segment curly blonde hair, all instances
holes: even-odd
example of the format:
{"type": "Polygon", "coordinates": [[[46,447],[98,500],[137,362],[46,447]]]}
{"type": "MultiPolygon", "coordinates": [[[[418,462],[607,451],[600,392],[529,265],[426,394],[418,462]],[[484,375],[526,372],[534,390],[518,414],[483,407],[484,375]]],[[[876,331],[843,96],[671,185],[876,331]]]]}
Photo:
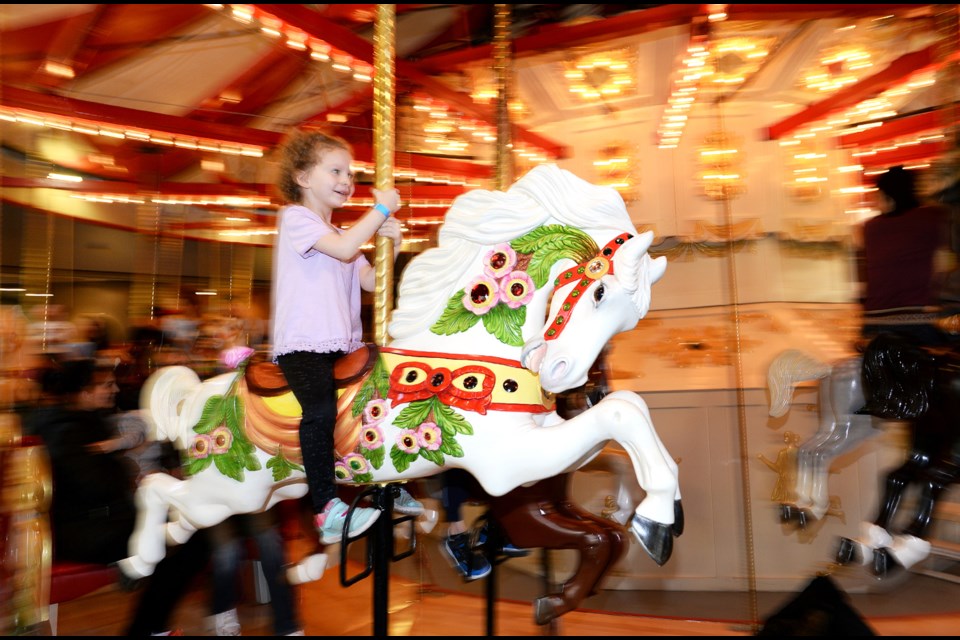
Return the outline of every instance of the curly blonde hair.
{"type": "Polygon", "coordinates": [[[325,152],[334,149],[343,149],[352,155],[352,149],[347,141],[339,137],[315,130],[298,129],[292,132],[282,147],[277,186],[283,198],[290,203],[302,203],[302,190],[297,181],[297,176],[301,173],[307,171],[319,162],[325,152]]]}

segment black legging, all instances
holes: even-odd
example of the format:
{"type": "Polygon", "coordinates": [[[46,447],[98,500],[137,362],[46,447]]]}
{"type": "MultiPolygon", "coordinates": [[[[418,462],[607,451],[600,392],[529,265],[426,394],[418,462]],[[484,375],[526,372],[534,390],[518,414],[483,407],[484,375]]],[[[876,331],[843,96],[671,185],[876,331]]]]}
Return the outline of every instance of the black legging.
{"type": "Polygon", "coordinates": [[[314,512],[321,513],[328,502],[338,494],[334,469],[334,432],[337,414],[337,399],[333,371],[334,363],[344,352],[320,353],[298,351],[277,357],[277,362],[291,389],[302,408],[302,417],[299,430],[301,450],[314,512]]]}

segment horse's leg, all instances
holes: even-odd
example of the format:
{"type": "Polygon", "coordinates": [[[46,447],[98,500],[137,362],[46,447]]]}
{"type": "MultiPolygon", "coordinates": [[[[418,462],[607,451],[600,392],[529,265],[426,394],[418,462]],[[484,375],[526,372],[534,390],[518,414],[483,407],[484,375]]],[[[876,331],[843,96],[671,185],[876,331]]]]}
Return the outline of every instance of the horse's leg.
{"type": "MultiPolygon", "coordinates": [[[[646,462],[654,466],[661,464],[665,465],[672,479],[675,488],[673,510],[673,518],[671,530],[674,536],[679,536],[683,533],[684,522],[679,480],[679,467],[662,442],[653,426],[648,407],[639,395],[628,392],[621,395],[616,395],[633,403],[642,412],[650,426],[650,436],[656,445],[659,456],[651,452],[644,451],[647,455],[646,462]]],[[[649,488],[641,482],[640,487],[649,494],[649,488]]],[[[641,476],[636,476],[638,480],[641,476]]]]}
{"type": "Polygon", "coordinates": [[[829,508],[829,478],[831,465],[836,458],[858,447],[863,441],[876,433],[872,425],[872,418],[867,415],[848,415],[841,420],[837,420],[837,427],[832,435],[822,445],[816,453],[816,462],[812,476],[811,503],[809,509],[813,518],[818,519],[823,518],[829,508]]]}
{"type": "Polygon", "coordinates": [[[137,515],[135,526],[128,543],[129,557],[118,562],[119,569],[129,578],[138,579],[152,575],[155,566],[166,556],[166,538],[164,534],[166,527],[169,505],[166,496],[170,494],[174,485],[181,481],[165,473],[153,473],[144,477],[137,489],[135,496],[137,515]]]}
{"type": "Polygon", "coordinates": [[[895,569],[908,569],[926,558],[930,554],[931,544],[926,538],[932,521],[932,517],[937,501],[945,489],[960,480],[960,467],[956,459],[941,459],[921,473],[922,490],[917,511],[912,521],[904,530],[902,534],[894,536],[892,544],[878,551],[877,558],[874,564],[874,571],[879,575],[884,575],[895,569]]]}
{"type": "Polygon", "coordinates": [[[607,530],[592,520],[568,517],[558,501],[566,492],[567,475],[562,475],[520,488],[491,501],[491,513],[515,545],[526,548],[542,547],[548,549],[575,549],[579,551],[579,561],[576,573],[562,585],[560,593],[544,595],[535,601],[535,619],[538,624],[544,625],[563,614],[576,608],[582,600],[590,594],[603,576],[610,563],[611,545],[607,530]]]}
{"type": "MultiPolygon", "coordinates": [[[[930,465],[929,456],[918,451],[912,451],[905,463],[889,473],[886,478],[885,489],[878,516],[872,523],[867,522],[861,523],[861,536],[859,540],[841,539],[836,561],[841,565],[856,561],[866,564],[873,562],[877,564],[876,551],[892,544],[893,539],[889,531],[890,527],[908,483],[917,478],[919,473],[930,465]]],[[[885,572],[881,566],[880,573],[885,572]]]]}

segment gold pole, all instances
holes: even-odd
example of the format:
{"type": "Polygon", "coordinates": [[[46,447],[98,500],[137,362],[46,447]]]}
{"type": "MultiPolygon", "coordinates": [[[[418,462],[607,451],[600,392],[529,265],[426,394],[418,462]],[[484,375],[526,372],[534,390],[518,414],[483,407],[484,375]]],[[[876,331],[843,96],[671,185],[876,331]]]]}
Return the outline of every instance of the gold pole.
{"type": "Polygon", "coordinates": [[[496,190],[506,191],[512,183],[513,165],[511,131],[509,112],[511,61],[511,45],[510,34],[511,4],[496,4],[494,8],[493,39],[493,61],[497,87],[496,115],[497,131],[496,162],[496,190]]]}
{"type": "MultiPolygon", "coordinates": [[[[395,40],[395,4],[378,4],[374,36],[374,96],[373,100],[374,128],[375,188],[385,190],[393,188],[393,165],[395,126],[394,46],[395,40]]],[[[387,345],[387,321],[393,305],[393,280],[394,250],[392,238],[377,236],[375,261],[376,281],[374,296],[374,341],[381,346],[387,345]]]]}

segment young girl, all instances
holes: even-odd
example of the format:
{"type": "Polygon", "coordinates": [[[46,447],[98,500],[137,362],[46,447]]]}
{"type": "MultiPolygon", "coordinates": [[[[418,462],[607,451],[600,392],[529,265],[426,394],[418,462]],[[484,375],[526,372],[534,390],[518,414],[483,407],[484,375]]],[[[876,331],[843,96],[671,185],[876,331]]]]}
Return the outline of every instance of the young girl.
{"type": "MultiPolygon", "coordinates": [[[[273,254],[273,347],[275,359],[301,406],[300,443],[318,531],[324,545],[340,541],[348,505],[338,498],[334,470],[334,432],[337,410],[333,368],[335,359],[362,347],[361,290],[375,290],[375,269],[358,249],[375,234],[392,238],[395,260],[401,246],[401,225],[392,215],[400,206],[399,191],[372,189],[376,204],[348,229],[340,229],[331,222],[333,210],[343,206],[355,192],[351,150],[344,140],[315,131],[296,131],[284,146],[278,187],[288,204],[279,213],[279,231],[273,254]]],[[[350,537],[367,530],[379,516],[379,509],[359,507],[351,515],[350,537]]]]}

